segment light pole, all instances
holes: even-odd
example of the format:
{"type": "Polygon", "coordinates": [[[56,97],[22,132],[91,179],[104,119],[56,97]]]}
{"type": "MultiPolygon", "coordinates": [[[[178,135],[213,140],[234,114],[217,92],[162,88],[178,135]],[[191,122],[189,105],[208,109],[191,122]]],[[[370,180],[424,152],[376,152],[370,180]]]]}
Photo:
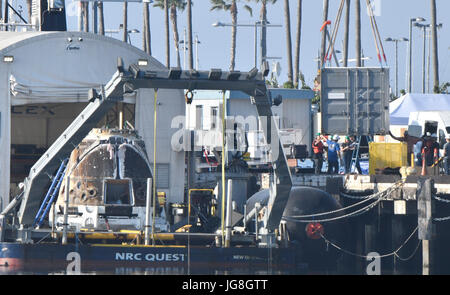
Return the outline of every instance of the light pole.
{"type": "Polygon", "coordinates": [[[427,21],[422,17],[415,17],[417,18],[412,18],[410,19],[409,30],[409,66],[408,85],[408,93],[411,93],[412,89],[412,30],[413,22],[422,22],[427,21]]]}
{"type": "Polygon", "coordinates": [[[397,98],[398,96],[398,42],[406,41],[410,41],[406,38],[405,38],[396,39],[388,37],[390,38],[386,38],[385,41],[390,42],[395,42],[395,94],[397,98]]]}
{"type": "MultiPolygon", "coordinates": [[[[263,27],[282,27],[282,25],[272,25],[267,23],[267,24],[262,25],[262,21],[256,21],[255,24],[235,24],[237,25],[223,23],[218,21],[218,22],[212,24],[212,26],[217,27],[230,27],[234,26],[239,27],[253,27],[254,29],[254,50],[255,68],[257,68],[257,30],[258,26],[263,27]]],[[[266,57],[261,57],[262,61],[262,64],[266,59],[270,59],[266,57]]]]}
{"type": "Polygon", "coordinates": [[[197,71],[199,67],[199,58],[198,49],[198,45],[201,44],[201,43],[198,38],[198,35],[196,34],[194,42],[195,44],[195,48],[196,62],[196,66],[195,67],[197,71]]]}
{"type": "MultiPolygon", "coordinates": [[[[427,31],[431,26],[430,24],[426,24],[414,23],[414,26],[417,27],[423,31],[423,53],[422,72],[422,93],[425,93],[426,86],[426,75],[425,77],[426,69],[426,45],[427,31]]],[[[442,23],[441,22],[438,26],[437,24],[437,28],[441,28],[442,27],[442,23]]]]}
{"type": "Polygon", "coordinates": [[[133,30],[129,30],[127,31],[128,41],[130,45],[132,45],[131,38],[131,34],[134,33],[140,33],[140,31],[136,29],[131,29],[133,30]]]}

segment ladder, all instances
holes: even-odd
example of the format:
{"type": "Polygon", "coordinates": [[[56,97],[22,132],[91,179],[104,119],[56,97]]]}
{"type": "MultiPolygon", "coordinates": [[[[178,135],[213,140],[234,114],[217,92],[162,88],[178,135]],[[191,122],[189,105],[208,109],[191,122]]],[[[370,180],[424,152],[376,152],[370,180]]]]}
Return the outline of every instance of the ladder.
{"type": "MultiPolygon", "coordinates": [[[[355,171],[357,162],[359,158],[359,153],[362,136],[357,136],[356,139],[355,144],[355,148],[353,151],[351,160],[350,165],[350,173],[354,173],[355,171]]],[[[367,144],[368,142],[369,144],[370,138],[369,136],[365,136],[367,140],[367,144]]]]}
{"type": "Polygon", "coordinates": [[[64,177],[68,161],[68,158],[61,162],[61,164],[54,178],[46,195],[34,220],[33,227],[40,227],[44,219],[48,213],[53,202],[59,191],[62,181],[64,177]]]}

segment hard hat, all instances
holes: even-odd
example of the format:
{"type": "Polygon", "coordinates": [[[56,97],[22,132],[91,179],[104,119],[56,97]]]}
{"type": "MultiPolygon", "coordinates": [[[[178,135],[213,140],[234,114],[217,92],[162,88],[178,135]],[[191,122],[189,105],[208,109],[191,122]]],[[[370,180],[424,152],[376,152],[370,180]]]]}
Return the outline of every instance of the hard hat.
{"type": "Polygon", "coordinates": [[[333,141],[334,140],[338,141],[340,139],[339,135],[335,134],[333,137],[333,141]]]}
{"type": "Polygon", "coordinates": [[[430,134],[432,133],[428,132],[427,131],[426,136],[430,137],[432,135],[430,134]]]}

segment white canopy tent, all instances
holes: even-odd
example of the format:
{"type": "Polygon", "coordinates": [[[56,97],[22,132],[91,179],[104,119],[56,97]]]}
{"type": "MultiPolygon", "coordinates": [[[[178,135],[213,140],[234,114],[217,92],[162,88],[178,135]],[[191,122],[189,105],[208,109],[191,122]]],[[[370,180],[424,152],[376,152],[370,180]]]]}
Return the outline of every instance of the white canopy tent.
{"type": "Polygon", "coordinates": [[[450,111],[450,95],[446,94],[419,94],[415,93],[409,94],[409,93],[401,97],[390,103],[390,125],[399,125],[404,126],[408,125],[409,116],[411,112],[420,111],[450,111]]]}
{"type": "MultiPolygon", "coordinates": [[[[10,186],[11,129],[12,117],[16,115],[11,113],[11,107],[24,106],[32,104],[48,104],[87,103],[87,92],[90,87],[98,89],[109,81],[116,70],[117,58],[121,57],[124,61],[125,66],[146,59],[150,69],[164,69],[163,65],[144,52],[128,44],[115,39],[94,34],[79,32],[0,32],[0,56],[2,65],[0,69],[0,144],[1,148],[0,167],[0,197],[3,207],[9,202],[10,186]]],[[[146,107],[154,99],[149,90],[144,90],[125,98],[125,102],[137,104],[135,116],[136,128],[145,141],[149,160],[153,162],[153,138],[149,138],[153,129],[153,112],[146,107]]],[[[184,115],[184,97],[182,91],[161,91],[158,99],[171,107],[171,115],[184,115]]],[[[156,149],[161,152],[161,163],[158,156],[158,164],[165,164],[171,167],[184,167],[184,155],[167,148],[166,141],[159,141],[156,149]]],[[[162,189],[170,196],[183,197],[184,173],[181,169],[171,169],[168,182],[174,184],[174,190],[162,189]],[[182,181],[182,185],[175,185],[182,181]]],[[[157,132],[170,137],[177,129],[170,130],[170,124],[159,124],[157,132]]],[[[22,121],[20,128],[26,128],[27,120],[22,121]]],[[[35,120],[40,120],[39,116],[33,113],[35,120]]]]}

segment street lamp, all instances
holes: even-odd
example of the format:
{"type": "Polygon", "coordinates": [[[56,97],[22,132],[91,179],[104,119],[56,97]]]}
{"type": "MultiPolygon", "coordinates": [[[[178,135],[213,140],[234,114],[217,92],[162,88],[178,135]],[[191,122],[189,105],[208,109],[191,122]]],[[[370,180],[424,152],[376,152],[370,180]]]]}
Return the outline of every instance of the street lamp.
{"type": "MultiPolygon", "coordinates": [[[[426,24],[414,23],[413,25],[418,28],[423,30],[423,55],[422,74],[422,93],[425,93],[425,82],[426,80],[425,75],[426,69],[425,71],[426,65],[426,38],[427,32],[426,34],[427,29],[431,28],[431,24],[426,24]]],[[[440,23],[437,27],[438,29],[442,27],[442,23],[440,23]]]]}
{"type": "Polygon", "coordinates": [[[415,17],[417,18],[412,18],[410,19],[409,30],[409,67],[408,86],[408,92],[411,93],[412,87],[412,30],[413,22],[422,22],[427,21],[422,17],[415,17]]]}
{"type": "MultiPolygon", "coordinates": [[[[258,26],[263,27],[282,27],[282,25],[272,25],[267,22],[263,25],[261,21],[257,21],[253,24],[235,24],[237,25],[232,24],[228,24],[217,21],[218,22],[212,24],[213,27],[234,27],[232,26],[239,27],[254,27],[254,52],[255,64],[255,68],[257,68],[257,30],[258,26]]],[[[262,56],[261,58],[262,60],[261,64],[266,60],[271,58],[266,57],[262,56]]]]}
{"type": "Polygon", "coordinates": [[[133,33],[140,33],[140,31],[136,29],[131,29],[133,30],[127,30],[128,40],[130,45],[132,45],[131,40],[130,34],[133,33]]]}
{"type": "Polygon", "coordinates": [[[398,98],[398,42],[406,41],[410,41],[406,38],[395,39],[389,37],[384,40],[387,42],[395,42],[395,94],[398,98]]]}

